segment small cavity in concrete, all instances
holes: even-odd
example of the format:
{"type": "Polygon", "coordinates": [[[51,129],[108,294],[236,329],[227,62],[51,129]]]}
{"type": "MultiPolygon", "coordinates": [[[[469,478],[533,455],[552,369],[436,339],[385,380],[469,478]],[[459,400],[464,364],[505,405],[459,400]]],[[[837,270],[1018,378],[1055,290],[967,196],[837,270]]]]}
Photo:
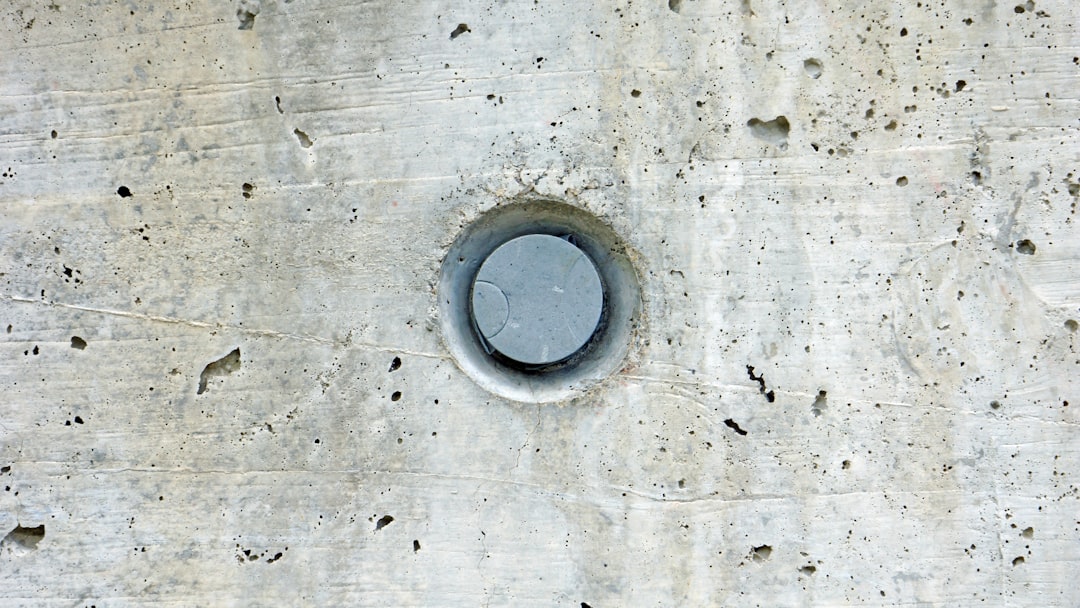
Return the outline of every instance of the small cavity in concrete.
{"type": "Polygon", "coordinates": [[[45,536],[45,526],[41,525],[34,527],[25,527],[21,525],[17,525],[12,531],[8,533],[0,544],[28,550],[37,548],[38,544],[45,536]]]}
{"type": "Polygon", "coordinates": [[[820,389],[812,405],[812,412],[815,417],[822,415],[827,406],[827,392],[820,389]]]}
{"type": "Polygon", "coordinates": [[[788,137],[790,130],[790,124],[788,120],[785,116],[781,115],[771,120],[765,121],[758,118],[753,118],[748,121],[747,124],[753,136],[775,146],[782,147],[786,146],[788,137]]]}
{"type": "Polygon", "coordinates": [[[313,144],[313,140],[303,131],[298,128],[294,129],[294,134],[297,138],[300,144],[304,148],[311,148],[313,144]]]}
{"type": "Polygon", "coordinates": [[[471,30],[467,24],[463,23],[459,23],[455,29],[450,33],[450,39],[455,39],[459,36],[465,33],[471,32],[471,30]]]}
{"type": "Polygon", "coordinates": [[[764,562],[770,558],[773,548],[769,545],[760,545],[762,546],[753,547],[751,555],[752,559],[757,562],[764,562]]]}
{"type": "Polygon", "coordinates": [[[237,18],[239,22],[238,30],[253,30],[255,18],[259,13],[261,9],[261,3],[257,0],[240,0],[237,7],[237,18]]]}
{"type": "Polygon", "coordinates": [[[733,419],[729,418],[729,419],[724,420],[724,424],[728,427],[732,429],[738,434],[743,436],[747,435],[747,431],[741,428],[733,419]]]}
{"type": "Polygon", "coordinates": [[[215,376],[226,376],[241,368],[240,351],[238,347],[223,357],[208,364],[201,373],[197,394],[202,394],[208,390],[208,379],[215,376]]]}
{"type": "Polygon", "coordinates": [[[768,389],[767,388],[763,374],[759,375],[755,375],[755,367],[747,364],[746,368],[750,379],[757,382],[759,386],[759,392],[765,396],[767,401],[771,403],[775,401],[775,391],[768,389]]]}

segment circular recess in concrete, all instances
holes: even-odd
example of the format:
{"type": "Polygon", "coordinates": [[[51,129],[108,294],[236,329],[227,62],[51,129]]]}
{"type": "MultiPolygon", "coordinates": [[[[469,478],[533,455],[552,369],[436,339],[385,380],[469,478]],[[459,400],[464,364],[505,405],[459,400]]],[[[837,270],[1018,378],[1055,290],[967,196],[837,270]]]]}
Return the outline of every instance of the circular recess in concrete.
{"type": "Polygon", "coordinates": [[[596,268],[586,254],[566,240],[547,234],[532,234],[515,238],[499,246],[482,264],[473,284],[472,297],[473,318],[482,338],[492,349],[510,360],[529,365],[550,365],[570,357],[590,340],[600,320],[603,304],[603,289],[596,268]]]}
{"type": "Polygon", "coordinates": [[[575,396],[620,368],[633,343],[641,320],[641,292],[628,247],[609,226],[592,214],[565,203],[543,200],[531,200],[496,207],[465,228],[450,247],[442,264],[438,288],[440,320],[445,343],[459,366],[484,389],[513,400],[529,402],[551,402],[575,396]]]}

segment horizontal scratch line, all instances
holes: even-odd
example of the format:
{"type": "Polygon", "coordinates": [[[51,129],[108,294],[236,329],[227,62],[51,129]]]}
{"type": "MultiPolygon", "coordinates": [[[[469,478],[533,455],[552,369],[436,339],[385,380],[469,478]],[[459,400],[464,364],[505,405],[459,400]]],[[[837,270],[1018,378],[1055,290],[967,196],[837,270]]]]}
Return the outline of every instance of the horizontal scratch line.
{"type": "Polygon", "coordinates": [[[255,336],[282,339],[287,339],[338,347],[355,347],[372,350],[438,359],[447,359],[446,354],[430,353],[368,343],[361,343],[350,340],[338,341],[317,336],[289,333],[266,329],[255,329],[188,319],[103,308],[99,308],[33,299],[15,296],[0,295],[0,299],[21,303],[34,304],[147,321],[173,324],[202,329],[225,329],[255,336]]]}

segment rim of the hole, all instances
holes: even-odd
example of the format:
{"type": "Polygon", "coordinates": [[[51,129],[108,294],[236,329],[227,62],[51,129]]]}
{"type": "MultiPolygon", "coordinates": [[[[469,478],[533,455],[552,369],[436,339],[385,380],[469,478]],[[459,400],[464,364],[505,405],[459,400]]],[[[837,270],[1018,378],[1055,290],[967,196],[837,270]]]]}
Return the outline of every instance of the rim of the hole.
{"type": "Polygon", "coordinates": [[[580,394],[614,374],[641,345],[639,340],[643,327],[643,296],[635,260],[640,259],[626,241],[607,221],[584,209],[566,202],[549,198],[528,198],[502,203],[482,213],[458,232],[442,260],[437,290],[438,308],[443,341],[458,367],[483,389],[502,397],[523,402],[540,403],[564,400],[580,394]],[[600,278],[604,298],[600,320],[589,341],[575,353],[558,362],[523,369],[517,362],[489,354],[485,349],[471,313],[471,286],[484,260],[501,244],[527,234],[576,235],[572,243],[583,252],[594,265],[600,278]]]}

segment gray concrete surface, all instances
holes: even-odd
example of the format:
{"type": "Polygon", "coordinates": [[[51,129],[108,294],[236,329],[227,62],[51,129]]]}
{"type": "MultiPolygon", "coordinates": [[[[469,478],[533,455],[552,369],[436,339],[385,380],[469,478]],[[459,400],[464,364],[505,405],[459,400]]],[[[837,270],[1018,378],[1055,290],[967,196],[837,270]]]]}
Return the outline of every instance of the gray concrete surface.
{"type": "Polygon", "coordinates": [[[626,2],[64,1],[8,0],[0,18],[0,606],[776,606],[781,605],[1074,606],[1080,603],[1080,396],[1077,392],[1080,247],[1075,221],[1080,185],[1078,4],[1069,1],[817,2],[666,0],[626,2]],[[554,404],[524,404],[491,395],[460,370],[443,342],[435,296],[442,257],[461,230],[485,210],[531,195],[562,200],[602,217],[631,245],[644,299],[642,334],[621,369],[583,395],[554,404]]]}

